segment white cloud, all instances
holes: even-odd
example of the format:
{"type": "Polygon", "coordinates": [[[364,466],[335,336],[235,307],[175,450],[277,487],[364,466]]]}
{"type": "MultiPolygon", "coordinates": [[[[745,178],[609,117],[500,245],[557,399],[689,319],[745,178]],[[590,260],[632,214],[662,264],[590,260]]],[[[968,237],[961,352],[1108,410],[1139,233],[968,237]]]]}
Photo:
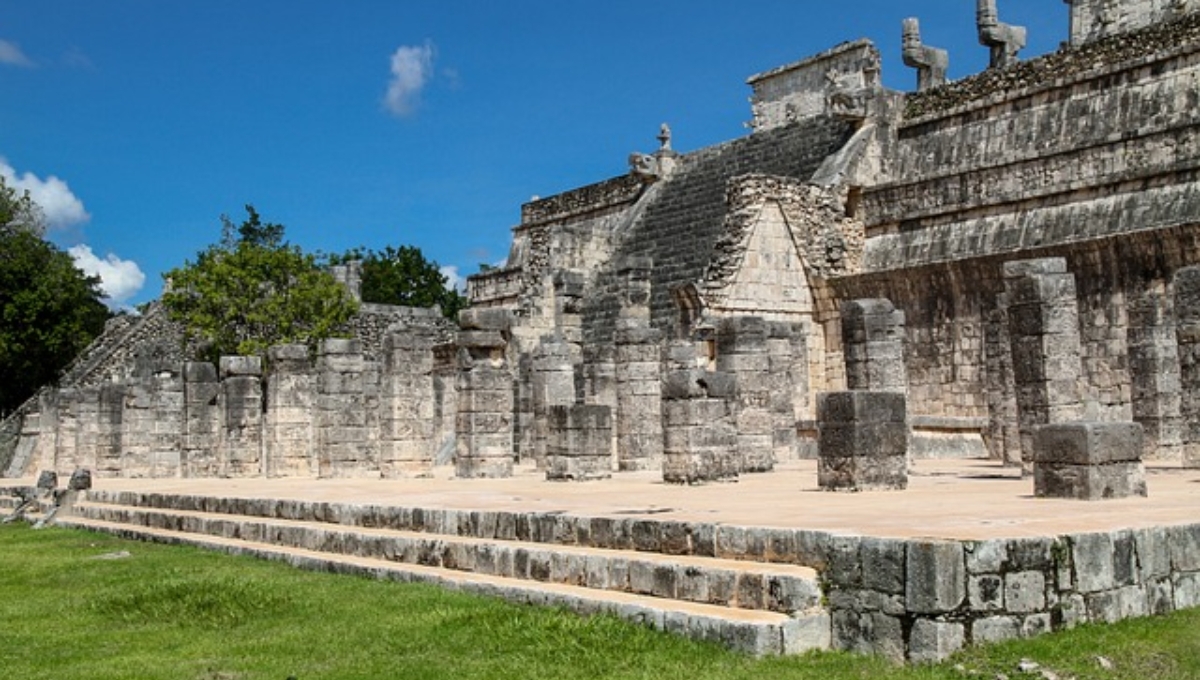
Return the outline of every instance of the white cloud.
{"type": "Polygon", "coordinates": [[[43,180],[29,172],[19,175],[4,159],[0,157],[0,175],[8,185],[22,192],[28,191],[32,199],[41,208],[46,220],[47,227],[52,230],[65,230],[85,223],[91,219],[81,200],[74,195],[66,182],[52,175],[43,180]]]}
{"type": "Polygon", "coordinates": [[[446,277],[446,286],[459,292],[465,294],[466,292],[466,279],[460,275],[457,265],[446,265],[440,267],[439,272],[446,277]]]}
{"type": "Polygon", "coordinates": [[[119,309],[143,287],[146,277],[136,262],[122,259],[112,253],[107,254],[104,259],[98,258],[87,244],[79,244],[67,250],[74,259],[77,267],[86,274],[100,277],[101,281],[100,287],[105,297],[105,302],[111,309],[119,309]]]}
{"type": "Polygon", "coordinates": [[[384,101],[385,108],[397,116],[409,116],[415,111],[421,92],[432,76],[433,72],[434,46],[428,42],[422,46],[400,46],[391,57],[391,78],[384,101]]]}
{"type": "Polygon", "coordinates": [[[25,55],[17,44],[6,40],[0,39],[0,64],[24,67],[32,67],[35,65],[33,61],[25,55]]]}

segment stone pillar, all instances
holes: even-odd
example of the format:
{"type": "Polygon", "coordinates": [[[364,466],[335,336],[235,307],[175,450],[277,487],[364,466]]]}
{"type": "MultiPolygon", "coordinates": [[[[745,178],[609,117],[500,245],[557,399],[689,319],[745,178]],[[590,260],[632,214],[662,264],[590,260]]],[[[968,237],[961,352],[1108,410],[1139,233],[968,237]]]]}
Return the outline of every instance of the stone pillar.
{"type": "Polygon", "coordinates": [[[308,347],[302,344],[276,345],[268,349],[270,371],[266,381],[266,410],[264,416],[264,459],[266,475],[272,477],[312,477],[318,474],[317,456],[314,445],[315,435],[313,424],[315,419],[314,398],[316,382],[308,347]]]}
{"type": "Polygon", "coordinates": [[[650,327],[650,260],[646,258],[629,258],[622,266],[623,289],[620,298],[620,308],[614,335],[614,355],[617,405],[616,420],[618,469],[622,471],[657,470],[662,465],[663,449],[661,374],[661,332],[650,327]]]}
{"type": "Polygon", "coordinates": [[[117,477],[121,475],[123,453],[122,430],[122,421],[127,387],[118,383],[106,383],[100,386],[99,392],[97,460],[95,470],[98,477],[117,477]]]}
{"type": "Polygon", "coordinates": [[[101,444],[100,401],[100,388],[96,386],[83,387],[78,390],[77,411],[78,425],[76,447],[76,459],[70,470],[82,468],[94,469],[97,464],[101,444]]]}
{"type": "Polygon", "coordinates": [[[221,387],[219,397],[219,407],[221,427],[222,475],[226,477],[258,477],[264,474],[262,453],[263,443],[263,422],[262,361],[260,357],[238,356],[222,356],[220,360],[221,387]]]}
{"type": "Polygon", "coordinates": [[[1173,306],[1163,281],[1153,281],[1144,290],[1126,292],[1128,323],[1126,335],[1131,386],[1133,420],[1143,426],[1143,459],[1180,460],[1184,423],[1180,417],[1180,365],[1176,333],[1173,327],[1173,306]]]}
{"type": "Polygon", "coordinates": [[[664,482],[676,484],[698,484],[723,481],[736,481],[742,467],[736,418],[737,380],[731,373],[706,371],[696,366],[696,346],[687,340],[670,344],[665,351],[667,368],[662,385],[664,441],[662,471],[664,482]]]}
{"type": "Polygon", "coordinates": [[[740,471],[744,473],[768,472],[774,468],[774,421],[771,409],[771,384],[769,379],[771,366],[767,345],[768,328],[764,318],[753,316],[740,316],[720,320],[717,330],[716,369],[733,375],[737,386],[735,415],[740,471]]]}
{"type": "MultiPolygon", "coordinates": [[[[615,349],[613,345],[604,344],[602,345],[589,345],[583,348],[583,359],[584,403],[608,406],[615,418],[617,407],[615,349]]],[[[616,427],[612,429],[613,439],[610,443],[610,451],[613,468],[617,466],[617,448],[616,427]]]]}
{"type": "Polygon", "coordinates": [[[216,366],[207,362],[189,362],[184,364],[184,401],[185,405],[182,472],[183,477],[196,478],[216,477],[222,475],[219,424],[221,419],[218,404],[221,389],[216,366]]]}
{"type": "Polygon", "coordinates": [[[1035,457],[1034,474],[1035,496],[1087,500],[1103,500],[1147,495],[1144,469],[1141,462],[1142,442],[1142,427],[1135,422],[1078,422],[1046,425],[1037,428],[1035,435],[1035,457]]]}
{"type": "Polygon", "coordinates": [[[58,414],[58,405],[57,390],[47,389],[41,392],[38,398],[38,430],[39,434],[31,458],[31,462],[23,473],[29,470],[54,469],[57,446],[58,414]]]}
{"type": "Polygon", "coordinates": [[[161,478],[179,477],[184,426],[184,399],[181,366],[177,365],[159,367],[152,378],[154,401],[153,430],[153,440],[151,456],[152,467],[151,476],[161,478]]]}
{"type": "Polygon", "coordinates": [[[1081,381],[1081,349],[1075,281],[1062,257],[1004,263],[1004,273],[1014,382],[1021,441],[1022,465],[1029,472],[1033,461],[1033,436],[1038,425],[1079,421],[1084,415],[1081,381]]]}
{"type": "Polygon", "coordinates": [[[432,350],[434,361],[432,373],[435,409],[435,432],[437,444],[434,460],[435,466],[452,464],[456,452],[458,396],[456,384],[459,371],[457,346],[452,342],[436,344],[432,350]]]}
{"type": "Polygon", "coordinates": [[[797,430],[798,411],[804,406],[796,403],[803,389],[805,397],[807,390],[807,363],[804,338],[792,324],[771,321],[768,325],[768,335],[766,343],[768,366],[766,388],[772,425],[772,441],[774,460],[780,462],[796,460],[800,457],[797,430]]]}
{"type": "Polygon", "coordinates": [[[818,394],[817,405],[819,462],[818,467],[818,484],[823,489],[833,491],[898,490],[907,489],[908,436],[906,398],[903,393],[858,390],[818,394]]]}
{"type": "Polygon", "coordinates": [[[842,335],[848,389],[898,392],[906,393],[908,388],[906,369],[904,362],[905,312],[896,309],[890,300],[880,298],[856,300],[844,303],[841,308],[842,335]]]}
{"type": "Polygon", "coordinates": [[[120,473],[121,477],[139,478],[152,476],[152,454],[155,424],[154,393],[151,380],[147,377],[138,378],[134,377],[125,392],[121,423],[122,454],[120,464],[120,473]]]}
{"type": "Polygon", "coordinates": [[[65,473],[78,467],[78,455],[77,447],[80,436],[78,412],[80,397],[79,391],[74,388],[60,388],[58,392],[58,414],[56,440],[56,447],[54,463],[49,469],[56,470],[61,470],[65,473]]]}
{"type": "Polygon", "coordinates": [[[317,377],[316,440],[319,476],[323,478],[378,477],[379,469],[371,450],[367,428],[366,367],[360,340],[353,339],[327,339],[321,342],[318,352],[317,377]]]}
{"type": "Polygon", "coordinates": [[[438,440],[436,413],[437,409],[433,378],[434,364],[433,348],[436,338],[430,333],[418,328],[406,328],[401,330],[389,332],[384,341],[384,368],[382,376],[380,470],[384,478],[400,478],[428,474],[433,466],[438,440]]]}
{"type": "Polygon", "coordinates": [[[507,309],[464,309],[459,316],[460,331],[456,339],[459,349],[459,373],[457,378],[458,408],[456,423],[457,450],[455,460],[457,477],[465,479],[511,477],[513,468],[514,446],[513,442],[514,388],[506,354],[511,318],[507,309]]]}
{"type": "Polygon", "coordinates": [[[564,481],[584,481],[611,478],[611,456],[612,424],[611,409],[604,405],[567,405],[553,405],[548,408],[545,419],[548,424],[546,474],[547,480],[564,481]]]}
{"type": "Polygon", "coordinates": [[[1182,440],[1183,444],[1182,463],[1184,468],[1200,469],[1200,266],[1181,268],[1174,277],[1174,305],[1176,317],[1176,330],[1177,350],[1180,367],[1180,413],[1183,423],[1182,440]]]}
{"type": "Polygon", "coordinates": [[[576,368],[571,346],[562,340],[544,336],[535,349],[532,358],[531,382],[534,423],[533,441],[534,457],[539,469],[545,469],[547,453],[552,427],[550,416],[551,409],[556,406],[568,406],[576,403],[575,377],[576,368]]]}

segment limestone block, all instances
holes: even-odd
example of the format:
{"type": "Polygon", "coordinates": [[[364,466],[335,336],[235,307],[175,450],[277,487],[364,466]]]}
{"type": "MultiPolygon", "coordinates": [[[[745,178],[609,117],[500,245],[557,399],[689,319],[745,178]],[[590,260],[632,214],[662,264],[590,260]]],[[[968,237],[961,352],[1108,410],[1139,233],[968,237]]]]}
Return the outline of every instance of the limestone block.
{"type": "Polygon", "coordinates": [[[550,406],[547,418],[549,423],[549,438],[547,452],[547,479],[581,481],[607,478],[611,476],[611,462],[612,419],[610,407],[595,405],[550,406]]]}
{"type": "Polygon", "coordinates": [[[1046,602],[1045,594],[1046,584],[1044,573],[1037,571],[1027,571],[1007,574],[1004,579],[1005,592],[1004,599],[1004,606],[1007,611],[1014,613],[1029,613],[1041,611],[1045,608],[1046,602]]]}
{"type": "Polygon", "coordinates": [[[1117,586],[1114,565],[1114,543],[1112,535],[1107,533],[1094,533],[1075,536],[1071,542],[1071,553],[1076,575],[1076,589],[1082,593],[1093,593],[1108,590],[1117,586]]]}
{"type": "Polygon", "coordinates": [[[962,543],[955,541],[928,541],[914,540],[907,543],[906,601],[910,611],[920,614],[939,614],[954,611],[963,603],[967,596],[966,581],[965,556],[962,543]]]}
{"type": "Polygon", "coordinates": [[[902,540],[874,538],[867,537],[862,540],[860,546],[860,557],[862,564],[862,584],[864,588],[885,593],[900,594],[905,593],[905,573],[906,543],[902,540]]]}
{"type": "Polygon", "coordinates": [[[1046,425],[1036,428],[1034,435],[1034,476],[1036,496],[1093,500],[1147,495],[1144,470],[1140,462],[1142,451],[1142,426],[1136,423],[1111,423],[1080,422],[1046,425]]]}
{"type": "Polygon", "coordinates": [[[249,376],[262,376],[262,361],[261,357],[255,356],[221,356],[219,364],[220,374],[222,378],[249,376]]]}
{"type": "Polygon", "coordinates": [[[996,643],[1021,638],[1021,624],[1019,620],[1010,616],[994,616],[975,620],[971,624],[971,639],[974,644],[979,645],[996,643]]]}
{"type": "Polygon", "coordinates": [[[818,421],[822,423],[850,423],[854,424],[905,423],[907,415],[906,399],[903,393],[858,390],[854,391],[818,393],[817,404],[818,421]]]}
{"type": "Polygon", "coordinates": [[[1004,599],[1005,589],[1005,582],[1003,577],[998,574],[971,575],[968,580],[968,597],[971,610],[978,612],[990,612],[1003,611],[1005,607],[1004,599]]]}
{"type": "Polygon", "coordinates": [[[784,623],[782,648],[782,654],[801,654],[815,650],[828,650],[832,645],[832,625],[830,613],[821,609],[795,614],[789,621],[784,623]]]}
{"type": "Polygon", "coordinates": [[[465,331],[487,331],[506,332],[512,327],[512,313],[507,309],[492,307],[472,307],[460,311],[458,317],[459,327],[465,331]]]}
{"type": "Polygon", "coordinates": [[[875,456],[834,457],[822,455],[818,461],[818,484],[823,489],[831,491],[858,491],[903,490],[907,488],[907,458],[903,456],[875,456]]]}
{"type": "Polygon", "coordinates": [[[923,618],[919,618],[913,624],[909,639],[908,660],[914,663],[933,663],[941,661],[965,646],[965,629],[964,624],[923,618]]]}

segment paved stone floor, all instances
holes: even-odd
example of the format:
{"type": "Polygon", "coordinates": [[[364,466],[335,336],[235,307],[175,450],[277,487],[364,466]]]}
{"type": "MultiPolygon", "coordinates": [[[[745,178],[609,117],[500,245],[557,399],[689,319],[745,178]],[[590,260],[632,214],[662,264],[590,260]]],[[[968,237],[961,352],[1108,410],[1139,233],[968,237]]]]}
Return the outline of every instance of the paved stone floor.
{"type": "Polygon", "coordinates": [[[1097,502],[1033,498],[1031,479],[1021,479],[1017,471],[986,460],[918,461],[912,469],[908,491],[832,493],[817,489],[815,461],[789,463],[768,474],[745,475],[736,483],[691,487],[665,485],[657,473],[618,473],[611,480],[581,483],[548,482],[533,468],[519,467],[513,478],[500,480],[452,480],[452,468],[438,468],[432,478],[400,480],[312,479],[97,479],[96,488],[239,497],[302,499],[352,503],[464,509],[558,512],[592,516],[638,516],[750,526],[802,528],[848,534],[900,538],[917,537],[972,539],[1028,537],[1200,522],[1200,470],[1184,470],[1172,465],[1147,465],[1149,497],[1097,502]]]}

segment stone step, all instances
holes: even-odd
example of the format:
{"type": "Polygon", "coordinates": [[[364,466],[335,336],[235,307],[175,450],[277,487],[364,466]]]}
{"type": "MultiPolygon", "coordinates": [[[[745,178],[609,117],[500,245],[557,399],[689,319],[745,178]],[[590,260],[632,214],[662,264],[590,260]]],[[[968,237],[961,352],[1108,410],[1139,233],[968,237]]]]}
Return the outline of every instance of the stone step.
{"type": "Polygon", "coordinates": [[[393,505],[379,505],[276,498],[257,498],[94,490],[87,492],[87,501],[138,507],[207,512],[227,515],[322,522],[342,526],[389,529],[494,540],[515,541],[762,562],[825,568],[835,538],[828,532],[804,529],[759,527],[677,520],[652,510],[593,516],[541,511],[475,510],[393,505]]]}
{"type": "Polygon", "coordinates": [[[757,655],[793,654],[830,647],[831,626],[828,612],[820,608],[793,615],[681,601],[559,583],[537,582],[416,564],[400,563],[385,559],[275,545],[264,542],[107,521],[77,515],[59,519],[59,525],[113,534],[121,537],[172,544],[185,544],[228,553],[282,561],[297,567],[401,581],[430,583],[447,588],[541,606],[561,606],[585,615],[605,613],[666,631],[723,644],[739,651],[757,655]]]}
{"type": "Polygon", "coordinates": [[[88,519],[363,557],[532,581],[563,584],[742,609],[763,610],[789,615],[820,608],[822,595],[816,570],[794,565],[507,540],[331,524],[325,522],[242,516],[189,510],[169,510],[90,502],[77,502],[72,512],[88,519]]]}

